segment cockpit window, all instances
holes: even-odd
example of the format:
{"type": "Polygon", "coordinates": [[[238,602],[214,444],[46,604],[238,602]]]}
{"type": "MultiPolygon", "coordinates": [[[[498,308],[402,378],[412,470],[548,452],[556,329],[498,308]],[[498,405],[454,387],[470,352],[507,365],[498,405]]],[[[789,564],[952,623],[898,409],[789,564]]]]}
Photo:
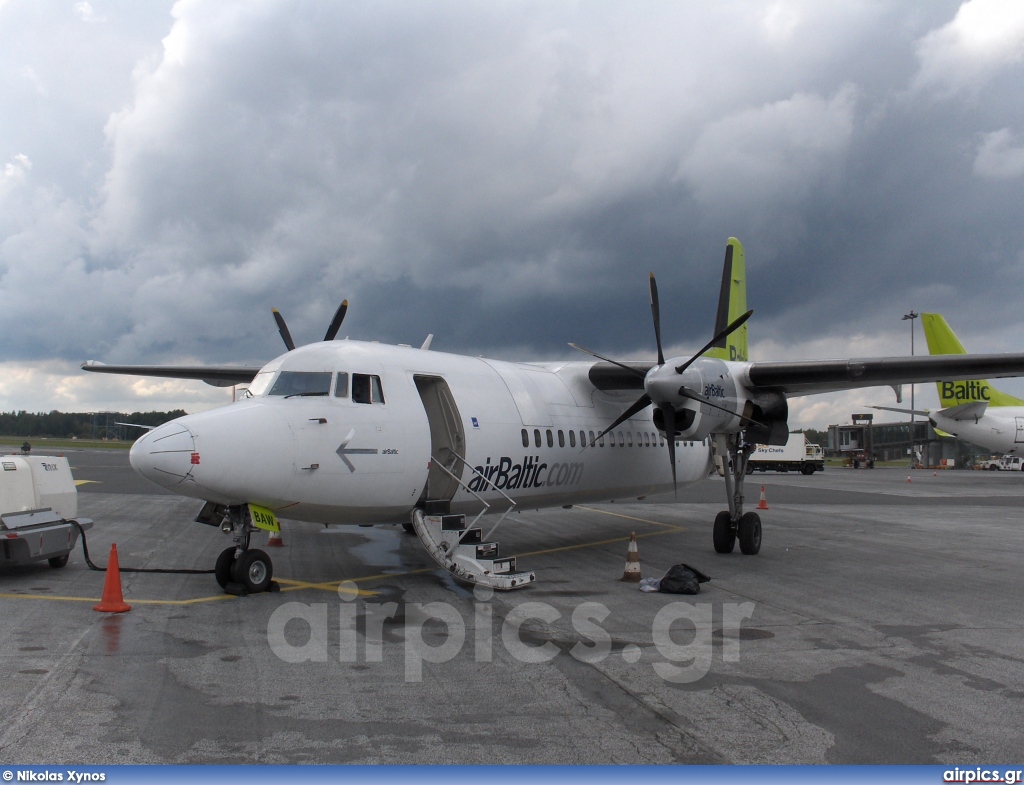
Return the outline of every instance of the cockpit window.
{"type": "Polygon", "coordinates": [[[354,373],[352,376],[352,401],[356,403],[369,404],[373,403],[380,404],[384,404],[384,398],[382,392],[380,377],[375,375],[358,374],[354,373]]]}
{"type": "Polygon", "coordinates": [[[274,371],[266,371],[258,373],[250,384],[245,393],[245,397],[251,397],[263,395],[269,386],[274,376],[274,371]]]}
{"type": "Polygon", "coordinates": [[[340,398],[344,398],[348,397],[348,373],[344,372],[338,372],[336,375],[337,378],[336,382],[334,396],[340,398]]]}
{"type": "Polygon", "coordinates": [[[328,372],[310,372],[282,371],[267,395],[288,397],[299,396],[327,396],[330,392],[332,374],[328,372]]]}

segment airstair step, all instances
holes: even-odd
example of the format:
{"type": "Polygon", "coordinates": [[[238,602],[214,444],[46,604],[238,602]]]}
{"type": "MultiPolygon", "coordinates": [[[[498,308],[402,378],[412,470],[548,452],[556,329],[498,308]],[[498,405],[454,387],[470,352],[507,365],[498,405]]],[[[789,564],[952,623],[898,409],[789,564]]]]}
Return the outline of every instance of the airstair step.
{"type": "Polygon", "coordinates": [[[441,515],[441,527],[442,531],[462,531],[466,529],[466,515],[449,515],[441,515]]]}
{"type": "Polygon", "coordinates": [[[499,548],[498,542],[476,543],[476,559],[481,560],[486,559],[493,560],[498,558],[499,548]]]}
{"type": "Polygon", "coordinates": [[[482,529],[475,527],[473,528],[467,529],[460,539],[460,544],[467,545],[478,545],[483,543],[482,529]]]}

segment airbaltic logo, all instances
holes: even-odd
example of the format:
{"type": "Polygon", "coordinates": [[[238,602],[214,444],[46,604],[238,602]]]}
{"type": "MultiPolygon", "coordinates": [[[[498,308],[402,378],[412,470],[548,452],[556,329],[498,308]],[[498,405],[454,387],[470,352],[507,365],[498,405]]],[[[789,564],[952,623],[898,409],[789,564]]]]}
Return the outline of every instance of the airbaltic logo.
{"type": "Polygon", "coordinates": [[[578,484],[581,480],[584,467],[583,462],[547,464],[532,456],[527,456],[519,463],[513,463],[513,459],[504,456],[494,465],[491,460],[488,456],[484,465],[474,467],[476,474],[468,485],[471,491],[480,492],[495,487],[500,490],[510,490],[572,485],[578,484]]]}
{"type": "Polygon", "coordinates": [[[980,381],[973,380],[958,383],[950,382],[942,382],[941,397],[945,400],[967,401],[990,400],[990,389],[988,385],[980,381]]]}

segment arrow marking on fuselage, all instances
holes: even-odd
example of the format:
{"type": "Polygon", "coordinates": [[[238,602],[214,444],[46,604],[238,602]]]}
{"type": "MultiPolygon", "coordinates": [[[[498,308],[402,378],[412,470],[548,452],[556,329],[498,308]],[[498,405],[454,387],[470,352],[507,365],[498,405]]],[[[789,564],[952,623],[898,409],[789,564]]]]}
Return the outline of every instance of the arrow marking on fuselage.
{"type": "Polygon", "coordinates": [[[378,454],[378,449],[374,448],[355,448],[349,449],[347,446],[356,433],[353,428],[347,435],[336,451],[339,456],[352,473],[356,471],[354,466],[347,456],[350,455],[374,455],[378,454]]]}

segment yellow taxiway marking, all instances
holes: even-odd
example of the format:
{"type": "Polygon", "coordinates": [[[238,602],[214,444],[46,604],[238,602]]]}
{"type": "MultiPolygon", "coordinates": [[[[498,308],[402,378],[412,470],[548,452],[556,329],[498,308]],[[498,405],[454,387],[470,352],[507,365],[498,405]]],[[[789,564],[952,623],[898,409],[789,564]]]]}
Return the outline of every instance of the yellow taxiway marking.
{"type": "Polygon", "coordinates": [[[363,578],[334,580],[318,583],[278,578],[277,582],[281,585],[281,592],[310,589],[328,591],[339,593],[351,594],[355,596],[377,596],[378,592],[355,589],[341,588],[342,583],[355,583],[367,580],[363,578]]]}
{"type": "Polygon", "coordinates": [[[678,531],[684,531],[685,527],[631,516],[606,510],[602,510],[579,505],[575,505],[580,509],[592,512],[644,523],[660,526],[668,527],[678,531]]]}
{"type": "MultiPolygon", "coordinates": [[[[132,597],[126,597],[125,601],[132,605],[170,605],[181,606],[228,599],[232,599],[232,595],[224,594],[220,595],[182,600],[167,600],[139,599],[132,597]]],[[[100,602],[100,598],[29,594],[0,593],[0,599],[26,599],[73,602],[87,602],[96,604],[100,602]]]]}
{"type": "Polygon", "coordinates": [[[79,479],[74,481],[75,486],[80,486],[86,484],[102,484],[98,481],[84,480],[79,479]]]}

